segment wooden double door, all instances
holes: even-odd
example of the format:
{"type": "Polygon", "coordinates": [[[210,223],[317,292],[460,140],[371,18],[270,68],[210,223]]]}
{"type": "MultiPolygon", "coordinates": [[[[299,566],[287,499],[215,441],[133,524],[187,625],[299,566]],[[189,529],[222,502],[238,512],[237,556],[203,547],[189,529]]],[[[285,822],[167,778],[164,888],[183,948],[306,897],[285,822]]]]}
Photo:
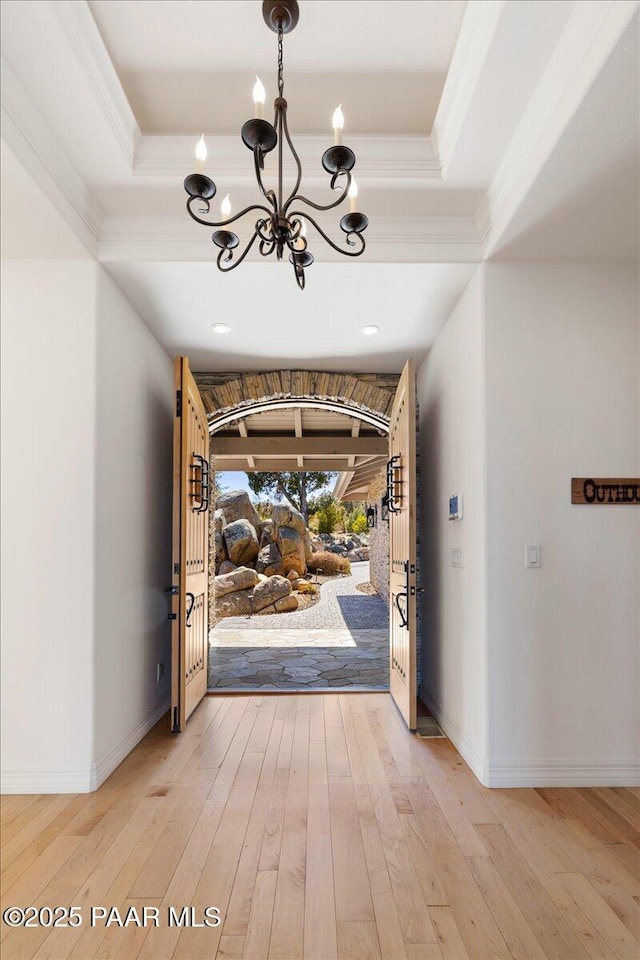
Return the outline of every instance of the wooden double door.
{"type": "MultiPolygon", "coordinates": [[[[171,724],[175,733],[184,730],[187,720],[206,693],[208,650],[208,582],[210,485],[209,470],[209,434],[205,409],[186,357],[178,357],[175,362],[176,410],[174,434],[173,530],[172,632],[172,693],[171,724]]],[[[408,727],[415,730],[417,707],[417,599],[416,518],[416,407],[414,362],[410,359],[404,367],[395,396],[390,422],[387,477],[390,541],[390,692],[408,727]]]]}

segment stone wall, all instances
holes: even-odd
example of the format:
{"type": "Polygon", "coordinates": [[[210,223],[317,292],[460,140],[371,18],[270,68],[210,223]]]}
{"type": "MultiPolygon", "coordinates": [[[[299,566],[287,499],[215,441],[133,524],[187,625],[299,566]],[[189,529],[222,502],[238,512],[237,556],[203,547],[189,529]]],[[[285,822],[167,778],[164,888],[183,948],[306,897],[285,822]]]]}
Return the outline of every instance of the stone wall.
{"type": "Polygon", "coordinates": [[[382,497],[386,491],[386,484],[385,477],[381,475],[372,482],[369,488],[367,500],[369,504],[375,508],[377,513],[377,525],[369,530],[370,540],[370,578],[378,593],[387,605],[389,605],[390,578],[389,549],[389,523],[382,520],[382,497]]]}

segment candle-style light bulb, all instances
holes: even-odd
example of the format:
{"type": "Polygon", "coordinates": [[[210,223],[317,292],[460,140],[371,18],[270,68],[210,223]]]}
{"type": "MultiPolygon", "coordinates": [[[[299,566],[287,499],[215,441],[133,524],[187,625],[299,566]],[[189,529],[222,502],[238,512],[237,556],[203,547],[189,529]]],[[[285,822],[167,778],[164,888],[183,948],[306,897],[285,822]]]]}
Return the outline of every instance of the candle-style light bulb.
{"type": "Polygon", "coordinates": [[[259,77],[256,76],[256,81],[253,88],[252,94],[255,106],[255,117],[261,119],[263,118],[264,109],[264,105],[266,97],[266,91],[259,77]]]}
{"type": "Polygon", "coordinates": [[[334,142],[336,146],[342,143],[342,130],[344,127],[344,115],[341,108],[341,103],[335,110],[333,114],[332,121],[334,132],[334,142]]]}
{"type": "Polygon", "coordinates": [[[196,169],[197,173],[202,174],[204,171],[204,163],[207,158],[207,149],[203,133],[197,144],[195,149],[196,163],[196,169]]]}
{"type": "Polygon", "coordinates": [[[356,202],[358,195],[358,186],[355,177],[352,177],[351,183],[348,192],[348,194],[351,214],[356,212],[356,202]]]}
{"type": "Polygon", "coordinates": [[[232,209],[229,195],[227,194],[222,201],[221,206],[221,213],[224,220],[228,219],[230,217],[232,209]]]}
{"type": "Polygon", "coordinates": [[[296,239],[296,248],[299,250],[305,250],[304,238],[306,238],[307,232],[307,228],[306,221],[302,218],[300,218],[301,227],[297,238],[296,239]]]}

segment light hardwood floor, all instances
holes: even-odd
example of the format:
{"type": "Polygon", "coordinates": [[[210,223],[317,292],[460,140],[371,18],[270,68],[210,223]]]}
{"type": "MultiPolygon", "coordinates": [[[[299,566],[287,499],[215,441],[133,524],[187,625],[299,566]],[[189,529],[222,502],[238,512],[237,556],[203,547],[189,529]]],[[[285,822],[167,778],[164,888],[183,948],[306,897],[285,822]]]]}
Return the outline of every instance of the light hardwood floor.
{"type": "Polygon", "coordinates": [[[2,925],[3,960],[23,958],[248,958],[252,960],[362,958],[421,960],[476,958],[638,959],[639,833],[640,791],[633,789],[483,789],[447,740],[420,740],[407,732],[387,694],[304,695],[206,697],[181,736],[173,738],[162,721],[94,795],[3,797],[2,905],[78,905],[85,923],[76,929],[12,929],[2,925]],[[88,926],[90,905],[160,907],[160,928],[88,926]],[[166,908],[219,906],[225,922],[218,928],[181,929],[166,926],[166,908]]]}

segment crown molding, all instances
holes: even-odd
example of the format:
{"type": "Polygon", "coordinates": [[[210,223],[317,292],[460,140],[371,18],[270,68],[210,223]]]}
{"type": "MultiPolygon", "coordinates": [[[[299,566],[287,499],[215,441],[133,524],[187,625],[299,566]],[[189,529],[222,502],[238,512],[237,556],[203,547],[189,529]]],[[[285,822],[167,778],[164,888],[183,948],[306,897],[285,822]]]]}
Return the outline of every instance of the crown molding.
{"type": "MultiPolygon", "coordinates": [[[[395,136],[354,136],[349,138],[349,144],[357,156],[357,175],[371,181],[379,180],[386,184],[395,181],[419,182],[429,179],[440,179],[441,172],[439,159],[429,137],[395,136]]],[[[146,135],[140,139],[133,167],[134,176],[142,178],[182,179],[193,169],[195,138],[186,136],[146,135]]],[[[239,136],[210,135],[208,139],[210,156],[205,167],[217,181],[233,182],[256,181],[251,159],[239,136]]],[[[327,175],[321,166],[322,153],[331,145],[326,136],[302,135],[295,138],[295,146],[302,162],[304,180],[327,180],[327,175]]]]}
{"type": "Polygon", "coordinates": [[[103,213],[99,205],[60,146],[57,139],[31,100],[6,59],[1,57],[1,76],[2,137],[39,187],[73,230],[91,255],[96,255],[103,213]]]}
{"type": "MultiPolygon", "coordinates": [[[[377,262],[480,262],[483,247],[473,218],[376,218],[367,232],[367,259],[377,262]]],[[[212,246],[207,230],[193,224],[188,218],[169,216],[106,216],[103,222],[98,249],[98,259],[104,262],[141,260],[172,261],[213,261],[217,253],[212,246]]],[[[325,261],[344,262],[344,258],[323,243],[318,249],[325,261]]],[[[336,239],[340,233],[335,222],[319,220],[320,226],[336,239]]],[[[248,258],[261,263],[261,258],[251,252],[248,258]]]]}
{"type": "Polygon", "coordinates": [[[640,5],[639,0],[578,0],[571,17],[541,77],[515,131],[494,178],[478,208],[475,218],[479,234],[483,237],[485,259],[494,253],[502,235],[513,219],[529,191],[640,5]]]}
{"type": "Polygon", "coordinates": [[[141,135],[137,122],[93,16],[86,0],[47,0],[55,18],[61,26],[69,41],[70,48],[81,66],[108,121],[129,168],[133,167],[136,150],[141,135]]]}
{"type": "Polygon", "coordinates": [[[434,153],[440,159],[441,175],[445,175],[465,119],[471,107],[482,68],[486,62],[497,27],[505,8],[505,0],[475,0],[467,4],[460,31],[436,115],[431,136],[434,153]]]}

